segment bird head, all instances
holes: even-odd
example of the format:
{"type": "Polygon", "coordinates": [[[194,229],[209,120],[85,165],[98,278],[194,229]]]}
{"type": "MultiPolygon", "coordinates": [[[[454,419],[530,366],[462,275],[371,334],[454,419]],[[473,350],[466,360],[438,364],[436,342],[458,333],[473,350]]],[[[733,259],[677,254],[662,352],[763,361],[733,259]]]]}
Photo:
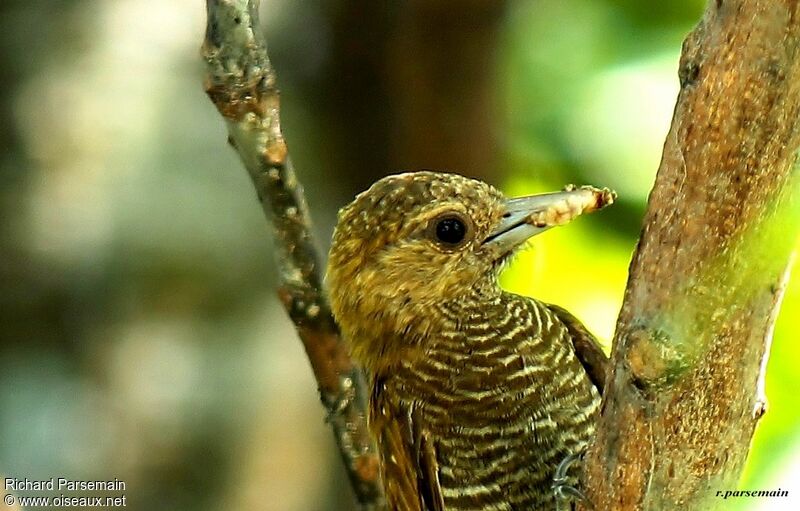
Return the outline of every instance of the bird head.
{"type": "Polygon", "coordinates": [[[340,211],[329,256],[326,277],[333,313],[348,341],[354,357],[369,369],[378,370],[405,356],[419,351],[428,335],[439,327],[444,318],[436,312],[442,303],[501,293],[496,279],[503,263],[525,241],[554,225],[565,223],[579,214],[613,201],[613,192],[584,188],[555,193],[508,199],[491,185],[455,174],[420,171],[389,176],[380,180],[340,211]]]}

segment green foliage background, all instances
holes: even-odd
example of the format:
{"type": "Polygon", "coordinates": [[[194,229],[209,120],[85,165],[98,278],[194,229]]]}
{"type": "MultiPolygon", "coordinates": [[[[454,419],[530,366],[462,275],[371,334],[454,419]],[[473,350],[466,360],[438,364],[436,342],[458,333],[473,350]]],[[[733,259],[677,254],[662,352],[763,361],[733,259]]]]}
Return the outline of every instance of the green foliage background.
{"type": "MultiPolygon", "coordinates": [[[[509,28],[506,70],[511,132],[508,155],[513,173],[506,183],[506,191],[519,194],[557,189],[565,182],[576,181],[615,188],[620,194],[621,212],[606,211],[540,237],[503,277],[506,288],[566,306],[610,344],[624,291],[630,257],[638,236],[638,223],[657,168],[678,89],[676,73],[681,41],[702,13],[703,2],[689,1],[663,3],[568,1],[521,3],[509,28]],[[547,178],[539,177],[534,169],[547,168],[547,178]]],[[[800,352],[796,343],[800,285],[796,278],[790,281],[776,326],[767,375],[768,413],[758,426],[740,488],[745,489],[786,489],[792,494],[799,484],[800,410],[796,404],[800,373],[795,369],[800,352]]],[[[730,509],[789,509],[792,504],[784,499],[730,503],[730,509]]]]}
{"type": "MultiPolygon", "coordinates": [[[[3,0],[0,15],[0,263],[0,476],[23,478],[124,479],[129,510],[352,510],[352,502],[302,349],[276,298],[271,242],[252,187],[235,154],[226,146],[223,123],[201,90],[202,70],[198,49],[204,29],[204,6],[196,0],[3,0]]],[[[550,191],[571,183],[613,187],[621,196],[616,206],[540,236],[503,276],[505,287],[568,307],[605,341],[611,340],[633,250],[677,94],[677,64],[682,40],[703,13],[703,1],[644,2],[631,0],[507,0],[492,70],[498,162],[479,174],[511,195],[550,191]]],[[[373,132],[391,132],[393,119],[368,116],[392,98],[370,93],[378,80],[358,68],[371,54],[356,42],[381,39],[388,18],[407,4],[316,0],[262,0],[264,23],[282,88],[285,132],[316,221],[316,238],[326,247],[337,209],[376,177],[401,170],[431,166],[424,158],[399,165],[389,158],[369,168],[354,157],[375,150],[373,132]],[[373,84],[356,92],[330,86],[342,70],[330,67],[337,28],[331,20],[349,7],[356,15],[344,30],[356,43],[346,51],[356,83],[373,84]],[[351,108],[332,116],[330,107],[348,96],[351,108]]],[[[758,428],[742,488],[790,490],[790,498],[733,503],[741,509],[795,509],[800,483],[800,409],[794,400],[800,384],[796,338],[800,285],[792,280],[776,329],[767,382],[770,409],[758,428]]],[[[460,24],[460,2],[431,0],[451,9],[442,24],[460,24]]]]}

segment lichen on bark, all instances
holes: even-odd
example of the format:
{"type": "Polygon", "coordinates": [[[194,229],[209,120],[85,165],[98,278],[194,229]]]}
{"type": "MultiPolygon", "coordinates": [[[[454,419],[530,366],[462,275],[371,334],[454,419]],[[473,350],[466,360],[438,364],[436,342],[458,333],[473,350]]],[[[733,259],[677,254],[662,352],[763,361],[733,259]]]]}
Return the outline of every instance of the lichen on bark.
{"type": "Polygon", "coordinates": [[[631,269],[613,348],[613,377],[604,398],[596,439],[587,456],[584,477],[585,490],[597,510],[709,509],[720,503],[715,491],[735,489],[758,418],[764,412],[763,373],[774,323],[798,231],[798,175],[796,168],[800,136],[800,59],[800,8],[797,1],[730,0],[710,3],[701,22],[686,39],[678,72],[681,89],[631,269]]]}

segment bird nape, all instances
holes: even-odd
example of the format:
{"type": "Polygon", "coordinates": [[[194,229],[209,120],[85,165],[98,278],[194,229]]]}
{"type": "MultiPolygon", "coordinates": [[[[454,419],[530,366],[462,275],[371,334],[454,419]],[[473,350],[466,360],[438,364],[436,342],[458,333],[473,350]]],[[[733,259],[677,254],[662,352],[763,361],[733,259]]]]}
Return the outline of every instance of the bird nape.
{"type": "Polygon", "coordinates": [[[371,381],[369,422],[381,455],[383,480],[389,509],[406,511],[515,510],[554,510],[564,487],[576,491],[576,474],[555,474],[562,461],[582,452],[593,434],[608,361],[590,332],[564,309],[501,290],[497,278],[504,261],[532,236],[613,202],[616,194],[606,189],[569,187],[561,192],[509,199],[491,185],[459,175],[422,171],[384,177],[340,211],[329,257],[326,278],[333,312],[355,359],[366,369],[371,381]]]}

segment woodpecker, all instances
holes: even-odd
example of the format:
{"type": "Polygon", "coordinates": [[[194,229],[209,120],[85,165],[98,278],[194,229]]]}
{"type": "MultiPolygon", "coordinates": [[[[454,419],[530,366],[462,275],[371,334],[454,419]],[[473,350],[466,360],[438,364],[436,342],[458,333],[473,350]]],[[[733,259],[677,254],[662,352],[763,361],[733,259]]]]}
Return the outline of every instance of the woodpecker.
{"type": "MultiPolygon", "coordinates": [[[[497,277],[508,258],[532,236],[613,202],[616,194],[606,189],[567,187],[566,191],[509,199],[491,185],[455,174],[421,171],[388,176],[380,180],[340,211],[329,256],[326,278],[332,309],[353,356],[365,369],[371,383],[369,424],[378,444],[388,508],[394,511],[549,510],[557,507],[552,481],[562,460],[583,451],[592,436],[608,361],[596,340],[578,320],[562,308],[501,290],[497,277]]],[[[570,485],[577,485],[575,475],[569,476],[570,485]]]]}

